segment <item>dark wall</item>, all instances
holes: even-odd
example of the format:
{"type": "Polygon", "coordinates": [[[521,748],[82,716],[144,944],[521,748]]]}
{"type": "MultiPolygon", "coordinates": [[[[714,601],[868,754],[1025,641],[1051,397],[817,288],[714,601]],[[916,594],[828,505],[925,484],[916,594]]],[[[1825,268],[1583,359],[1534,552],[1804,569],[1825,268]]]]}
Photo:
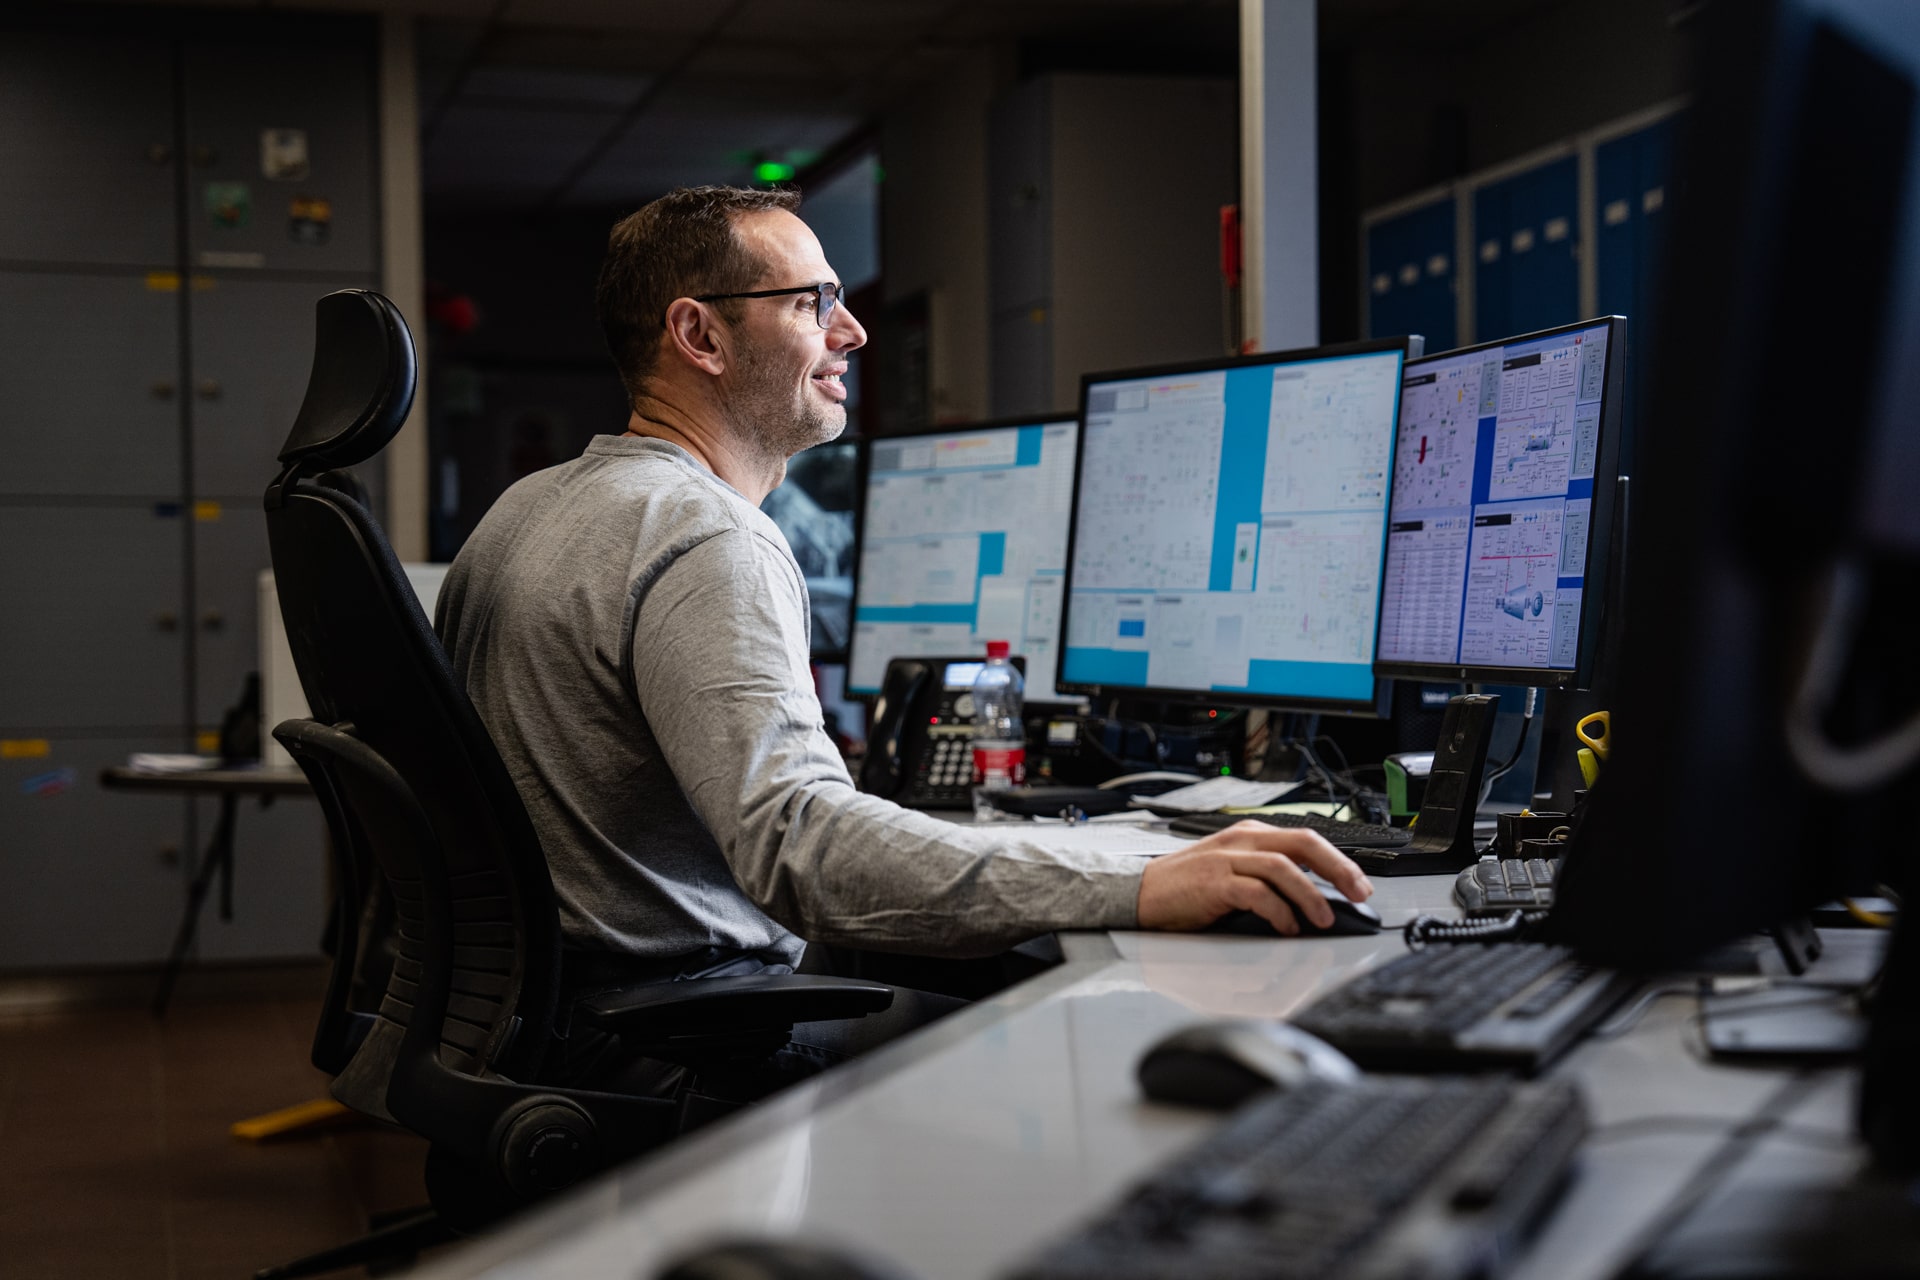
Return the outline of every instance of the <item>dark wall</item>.
{"type": "Polygon", "coordinates": [[[593,315],[595,280],[609,229],[626,210],[594,210],[533,217],[523,214],[429,213],[424,231],[431,359],[431,557],[449,560],[499,493],[519,477],[578,455],[592,435],[625,430],[626,399],[593,315]]]}

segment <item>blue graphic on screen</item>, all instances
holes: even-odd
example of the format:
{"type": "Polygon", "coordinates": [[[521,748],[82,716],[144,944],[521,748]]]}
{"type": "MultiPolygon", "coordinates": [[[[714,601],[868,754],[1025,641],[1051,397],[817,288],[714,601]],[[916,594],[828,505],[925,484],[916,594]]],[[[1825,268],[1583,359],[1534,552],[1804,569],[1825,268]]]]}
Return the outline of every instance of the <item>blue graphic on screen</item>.
{"type": "Polygon", "coordinates": [[[877,694],[892,657],[983,655],[987,640],[1006,639],[1026,661],[1026,697],[1033,701],[1055,701],[1054,683],[1077,425],[1069,420],[876,440],[871,444],[848,682],[852,693],[877,694]]]}
{"type": "Polygon", "coordinates": [[[1405,376],[1391,506],[1379,644],[1382,662],[1567,671],[1576,666],[1607,357],[1608,328],[1599,325],[1564,330],[1536,339],[1410,362],[1405,376]]]}
{"type": "Polygon", "coordinates": [[[1063,678],[1067,683],[1324,703],[1370,704],[1373,694],[1372,657],[1403,354],[1393,351],[1286,361],[1090,384],[1086,392],[1086,423],[1067,610],[1063,678]]]}

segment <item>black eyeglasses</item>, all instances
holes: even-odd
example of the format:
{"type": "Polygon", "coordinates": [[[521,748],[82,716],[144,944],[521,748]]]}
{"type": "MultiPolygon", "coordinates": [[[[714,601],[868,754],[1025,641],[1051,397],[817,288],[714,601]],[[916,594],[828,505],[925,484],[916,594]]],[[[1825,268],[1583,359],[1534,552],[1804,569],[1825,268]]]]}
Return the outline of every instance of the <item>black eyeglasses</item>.
{"type": "Polygon", "coordinates": [[[789,288],[733,293],[713,294],[695,297],[693,301],[706,302],[733,299],[753,299],[814,293],[816,297],[816,318],[821,328],[828,328],[834,309],[844,298],[845,286],[837,282],[823,282],[789,288]]]}

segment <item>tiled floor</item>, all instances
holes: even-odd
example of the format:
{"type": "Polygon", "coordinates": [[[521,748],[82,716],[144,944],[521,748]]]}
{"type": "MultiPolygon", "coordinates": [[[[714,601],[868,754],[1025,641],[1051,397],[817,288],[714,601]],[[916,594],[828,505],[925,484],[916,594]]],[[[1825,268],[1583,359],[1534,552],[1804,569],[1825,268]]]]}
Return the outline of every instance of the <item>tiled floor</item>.
{"type": "Polygon", "coordinates": [[[212,1003],[177,1002],[162,1022],[134,1008],[0,1016],[0,1278],[240,1279],[262,1266],[345,1241],[365,1230],[367,1214],[424,1203],[420,1172],[425,1143],[405,1134],[357,1123],[262,1144],[230,1138],[227,1127],[236,1120],[325,1095],[325,1078],[305,1061],[319,1002],[316,998],[256,997],[212,1003]]]}

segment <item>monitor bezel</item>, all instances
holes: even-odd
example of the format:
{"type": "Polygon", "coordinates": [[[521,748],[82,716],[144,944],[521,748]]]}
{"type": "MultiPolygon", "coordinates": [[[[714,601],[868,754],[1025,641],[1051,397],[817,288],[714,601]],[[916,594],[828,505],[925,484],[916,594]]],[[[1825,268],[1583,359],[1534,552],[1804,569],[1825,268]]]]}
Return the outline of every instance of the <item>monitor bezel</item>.
{"type": "MultiPolygon", "coordinates": [[[[1380,659],[1380,632],[1384,626],[1384,568],[1382,608],[1376,616],[1375,675],[1435,683],[1491,684],[1561,690],[1590,688],[1596,671],[1605,616],[1618,603],[1611,600],[1611,556],[1619,493],[1619,458],[1625,424],[1624,409],[1627,321],[1623,315],[1606,315],[1426,355],[1408,362],[1403,375],[1403,400],[1406,380],[1420,366],[1499,348],[1605,326],[1608,346],[1603,382],[1599,447],[1595,465],[1593,503],[1590,511],[1582,608],[1575,663],[1571,669],[1428,663],[1380,659]],[[1598,590],[1600,608],[1587,608],[1587,593],[1598,590]]],[[[1389,487],[1389,519],[1392,511],[1392,491],[1389,487]]]]}
{"type": "MultiPolygon", "coordinates": [[[[850,596],[847,629],[847,644],[839,648],[816,648],[813,636],[809,635],[809,664],[826,666],[850,664],[854,602],[850,596]]],[[[854,481],[857,496],[860,492],[862,460],[862,438],[843,435],[832,440],[819,442],[799,452],[806,453],[817,449],[850,446],[854,449],[854,481]]],[[[854,513],[854,539],[852,577],[857,593],[858,571],[858,537],[860,514],[857,502],[854,513]]],[[[803,571],[801,576],[804,583],[807,579],[803,571]]],[[[809,587],[809,603],[811,606],[811,588],[809,587]]],[[[786,538],[786,531],[782,529],[782,537],[786,538]]],[[[781,484],[787,483],[784,475],[781,484]]]]}
{"type": "MultiPolygon", "coordinates": [[[[861,596],[867,502],[872,448],[877,444],[935,436],[1039,426],[1074,426],[1076,451],[1080,443],[1078,420],[1072,414],[1054,413],[1042,416],[1030,415],[1009,416],[980,421],[933,425],[862,437],[857,441],[854,564],[854,585],[848,642],[845,658],[848,684],[844,696],[847,701],[871,703],[879,697],[880,690],[862,691],[852,688],[853,655],[858,633],[858,618],[861,596]]],[[[1051,700],[1028,701],[1028,706],[1051,707],[1074,707],[1074,699],[1056,698],[1051,700]]],[[[1069,516],[1069,535],[1071,531],[1071,510],[1069,516]]]]}
{"type": "MultiPolygon", "coordinates": [[[[1114,696],[1192,705],[1227,705],[1379,719],[1388,714],[1391,685],[1374,669],[1371,696],[1364,700],[1266,694],[1227,690],[1206,690],[1107,684],[1065,679],[1067,648],[1065,640],[1071,606],[1078,521],[1070,520],[1061,616],[1062,639],[1057,652],[1055,687],[1057,691],[1092,698],[1114,696]]],[[[1399,352],[1403,377],[1408,360],[1408,335],[1351,342],[1082,374],[1079,392],[1079,433],[1077,441],[1072,510],[1077,517],[1086,462],[1087,404],[1090,387],[1098,383],[1300,362],[1307,360],[1399,352]]],[[[1398,438],[1399,403],[1396,398],[1389,452],[1389,472],[1398,438]]],[[[1385,518],[1383,514],[1379,572],[1385,574],[1385,518]]]]}

